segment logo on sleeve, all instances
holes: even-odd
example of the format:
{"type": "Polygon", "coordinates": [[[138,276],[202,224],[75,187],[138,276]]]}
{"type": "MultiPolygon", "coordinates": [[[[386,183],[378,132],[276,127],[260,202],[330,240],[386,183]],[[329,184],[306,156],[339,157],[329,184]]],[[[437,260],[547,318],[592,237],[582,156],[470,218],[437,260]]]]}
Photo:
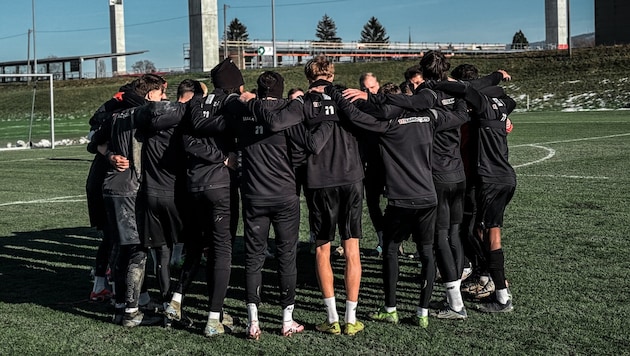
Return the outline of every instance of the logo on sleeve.
{"type": "Polygon", "coordinates": [[[431,118],[427,116],[423,117],[415,117],[403,118],[397,120],[400,125],[404,125],[414,123],[427,123],[431,121],[431,118]]]}

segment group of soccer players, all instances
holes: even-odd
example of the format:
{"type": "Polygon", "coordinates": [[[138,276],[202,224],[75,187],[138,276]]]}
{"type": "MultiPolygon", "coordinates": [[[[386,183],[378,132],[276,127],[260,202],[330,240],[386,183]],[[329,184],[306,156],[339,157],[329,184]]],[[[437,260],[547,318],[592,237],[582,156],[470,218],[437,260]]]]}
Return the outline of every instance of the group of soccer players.
{"type": "Polygon", "coordinates": [[[360,293],[363,192],[380,242],[375,253],[383,258],[384,306],[369,315],[370,319],[398,324],[396,291],[402,242],[413,237],[421,265],[416,324],[427,329],[430,315],[444,319],[467,319],[461,291],[477,298],[476,308],[483,312],[507,312],[513,309],[505,275],[501,236],[504,212],[517,186],[514,171],[507,161],[508,116],[516,105],[497,84],[511,77],[501,70],[480,79],[474,65],[460,65],[449,74],[450,62],[439,50],[425,53],[419,65],[407,70],[402,85],[386,84],[381,87],[373,73],[362,75],[359,90],[334,86],[334,64],[322,55],[307,61],[304,72],[310,87],[284,99],[284,77],[271,70],[259,75],[256,93],[243,91],[244,79],[230,58],[221,62],[209,73],[215,89],[211,92],[199,81],[185,80],[178,85],[176,102],[165,100],[166,80],[149,73],[126,85],[91,117],[91,141],[87,149],[96,154],[86,183],[91,224],[104,232],[97,255],[92,300],[115,299],[114,322],[130,327],[163,321],[190,324],[181,306],[206,253],[206,278],[210,310],[203,334],[208,337],[223,334],[233,319],[222,310],[230,279],[232,251],[239,211],[244,226],[247,323],[246,338],[259,339],[261,332],[258,310],[270,226],[274,227],[282,320],[281,334],[287,336],[304,331],[304,326],[293,319],[297,274],[296,261],[300,220],[300,193],[303,189],[309,212],[309,224],[315,251],[315,271],[328,316],[316,329],[324,333],[353,335],[365,329],[356,312],[360,293]],[[147,252],[152,251],[160,292],[159,319],[141,310],[147,252]],[[337,311],[330,246],[339,235],[345,261],[345,316],[342,324],[337,311]],[[430,305],[437,270],[446,288],[446,303],[430,305]],[[182,244],[185,257],[177,283],[171,285],[170,265],[181,260],[182,244]],[[476,274],[463,286],[465,260],[469,260],[476,274]],[[114,285],[109,287],[106,273],[108,265],[112,270],[114,285]],[[388,200],[384,213],[379,210],[381,194],[388,200]]]}

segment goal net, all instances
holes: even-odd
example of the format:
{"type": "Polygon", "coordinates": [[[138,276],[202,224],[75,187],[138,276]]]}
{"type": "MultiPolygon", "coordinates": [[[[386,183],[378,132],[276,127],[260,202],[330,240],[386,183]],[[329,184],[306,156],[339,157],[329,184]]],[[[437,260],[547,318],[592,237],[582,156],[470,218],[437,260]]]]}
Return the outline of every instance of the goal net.
{"type": "Polygon", "coordinates": [[[54,107],[53,74],[46,73],[44,74],[0,74],[0,150],[30,148],[55,148],[54,107]]]}

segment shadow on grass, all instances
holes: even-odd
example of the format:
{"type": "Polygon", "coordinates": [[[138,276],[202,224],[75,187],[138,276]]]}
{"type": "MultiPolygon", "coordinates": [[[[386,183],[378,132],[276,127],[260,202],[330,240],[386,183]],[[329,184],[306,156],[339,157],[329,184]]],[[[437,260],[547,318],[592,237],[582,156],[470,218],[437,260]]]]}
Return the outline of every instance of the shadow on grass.
{"type": "MultiPolygon", "coordinates": [[[[14,304],[29,303],[110,323],[113,309],[109,303],[90,302],[88,297],[92,287],[90,274],[100,239],[94,229],[87,227],[73,227],[38,231],[18,232],[11,236],[0,237],[0,280],[3,285],[0,302],[14,304]]],[[[296,297],[296,308],[319,314],[324,318],[325,313],[315,273],[315,256],[310,253],[310,244],[299,242],[297,264],[298,271],[296,297]]],[[[226,300],[226,310],[234,316],[246,317],[245,298],[244,248],[242,236],[235,240],[231,280],[226,300]]],[[[374,310],[382,304],[381,259],[377,257],[362,257],[363,274],[360,298],[363,310],[374,310]]],[[[203,323],[207,315],[207,292],[204,268],[201,268],[186,299],[185,308],[196,324],[203,323]]],[[[277,260],[267,258],[263,270],[263,287],[261,291],[261,303],[277,307],[279,298],[277,268],[277,260]]],[[[332,264],[335,277],[335,290],[340,306],[340,313],[344,312],[345,289],[343,277],[345,262],[344,258],[332,257],[332,264]]],[[[153,297],[158,295],[157,282],[152,272],[152,260],[148,259],[146,284],[153,297]]],[[[281,314],[270,313],[262,307],[261,318],[281,324],[281,314]]],[[[413,261],[401,261],[401,269],[409,269],[413,261]]],[[[406,273],[401,278],[401,283],[411,277],[406,273]]],[[[370,251],[364,250],[364,255],[370,251]]]]}

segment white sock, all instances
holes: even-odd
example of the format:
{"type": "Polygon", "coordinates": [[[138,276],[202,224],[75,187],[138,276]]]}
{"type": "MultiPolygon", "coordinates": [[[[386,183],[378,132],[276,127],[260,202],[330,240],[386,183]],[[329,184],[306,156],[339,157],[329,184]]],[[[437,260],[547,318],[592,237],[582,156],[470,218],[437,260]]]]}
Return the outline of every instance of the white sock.
{"type": "Polygon", "coordinates": [[[417,307],[417,316],[424,317],[428,316],[429,310],[426,308],[417,307]]]}
{"type": "Polygon", "coordinates": [[[125,313],[134,313],[134,312],[138,311],[138,308],[136,307],[134,308],[125,308],[125,313]]]}
{"type": "Polygon", "coordinates": [[[293,321],[293,317],[294,305],[289,305],[283,309],[283,322],[286,323],[290,323],[293,321]]]}
{"type": "Polygon", "coordinates": [[[397,310],[396,307],[385,307],[385,311],[388,313],[391,313],[396,311],[397,310]]]}
{"type": "Polygon", "coordinates": [[[254,303],[248,303],[247,305],[248,319],[250,323],[253,322],[258,322],[258,316],[257,305],[254,303]]]}
{"type": "Polygon", "coordinates": [[[339,319],[336,307],[336,301],[334,296],[332,297],[323,299],[326,307],[327,312],[328,322],[331,323],[337,322],[340,320],[339,319]]]}
{"type": "Polygon", "coordinates": [[[460,289],[461,284],[461,280],[458,280],[450,282],[445,283],[446,288],[447,300],[450,308],[456,311],[461,311],[464,307],[463,301],[460,289]]]}
{"type": "Polygon", "coordinates": [[[209,316],[208,319],[219,320],[220,318],[220,314],[222,313],[218,312],[209,312],[209,316]]]}
{"type": "Polygon", "coordinates": [[[508,290],[507,288],[503,288],[505,289],[500,289],[495,291],[497,301],[502,304],[506,304],[507,303],[509,299],[508,290]]]}
{"type": "Polygon", "coordinates": [[[354,302],[346,300],[346,305],[345,322],[351,324],[357,323],[356,322],[356,311],[358,303],[359,302],[354,302]]]}
{"type": "Polygon", "coordinates": [[[94,280],[93,291],[91,292],[97,293],[101,291],[106,288],[106,277],[100,277],[96,276],[94,280]]]}
{"type": "Polygon", "coordinates": [[[181,304],[183,296],[182,294],[176,292],[174,292],[171,300],[173,301],[181,304]]]}

